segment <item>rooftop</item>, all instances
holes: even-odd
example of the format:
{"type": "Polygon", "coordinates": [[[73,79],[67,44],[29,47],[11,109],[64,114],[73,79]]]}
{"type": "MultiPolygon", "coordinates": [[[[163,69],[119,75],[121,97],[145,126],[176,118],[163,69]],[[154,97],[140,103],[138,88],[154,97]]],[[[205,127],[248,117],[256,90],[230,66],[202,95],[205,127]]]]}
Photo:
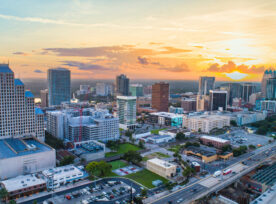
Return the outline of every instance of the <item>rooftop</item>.
{"type": "Polygon", "coordinates": [[[147,161],[148,162],[153,163],[157,165],[162,166],[164,168],[170,168],[175,166],[177,166],[168,162],[157,158],[154,158],[147,161]]]}
{"type": "Polygon", "coordinates": [[[16,86],[20,85],[24,85],[24,83],[19,79],[14,79],[14,83],[16,86]]]}
{"type": "Polygon", "coordinates": [[[229,140],[222,139],[217,137],[207,136],[202,136],[199,138],[205,139],[212,140],[217,142],[224,143],[228,142],[229,140]]]}
{"type": "Polygon", "coordinates": [[[204,148],[201,146],[202,147],[189,146],[188,148],[187,146],[187,151],[191,151],[196,154],[200,154],[208,157],[215,155],[216,155],[216,151],[212,149],[206,148],[208,147],[204,148]]]}
{"type": "Polygon", "coordinates": [[[0,72],[3,73],[13,73],[13,71],[9,68],[9,64],[0,64],[0,72]]]}
{"type": "Polygon", "coordinates": [[[117,96],[117,99],[128,100],[135,100],[138,98],[135,96],[117,96]]]}
{"type": "Polygon", "coordinates": [[[172,118],[178,117],[182,117],[184,115],[180,114],[165,112],[155,112],[153,113],[149,113],[152,115],[160,116],[172,118]]]}
{"type": "Polygon", "coordinates": [[[51,148],[45,145],[34,139],[25,139],[13,138],[9,138],[7,139],[1,139],[0,142],[0,159],[5,159],[20,156],[31,155],[31,154],[49,151],[53,150],[51,148]]]}
{"type": "Polygon", "coordinates": [[[37,185],[45,184],[45,180],[39,178],[32,174],[28,174],[30,175],[21,175],[17,177],[2,181],[1,182],[5,187],[8,192],[10,192],[22,189],[22,188],[26,188],[31,187],[37,185]]]}
{"type": "Polygon", "coordinates": [[[80,167],[76,167],[72,165],[66,165],[68,166],[64,166],[53,168],[52,168],[42,171],[43,175],[47,177],[53,175],[54,180],[60,180],[60,178],[69,177],[67,178],[77,177],[75,178],[84,176],[84,172],[82,171],[80,167]]]}
{"type": "Polygon", "coordinates": [[[25,91],[25,97],[30,98],[34,98],[34,96],[32,92],[30,91],[25,91]]]}
{"type": "Polygon", "coordinates": [[[44,114],[42,110],[40,108],[36,107],[35,108],[35,114],[44,114]]]}

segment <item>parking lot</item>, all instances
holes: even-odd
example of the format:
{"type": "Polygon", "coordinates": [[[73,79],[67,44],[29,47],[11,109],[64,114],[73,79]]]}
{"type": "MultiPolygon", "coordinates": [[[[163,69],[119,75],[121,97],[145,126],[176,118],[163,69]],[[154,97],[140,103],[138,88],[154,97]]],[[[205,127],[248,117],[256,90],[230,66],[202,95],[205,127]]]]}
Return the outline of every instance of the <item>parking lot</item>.
{"type": "Polygon", "coordinates": [[[269,137],[264,136],[251,133],[246,132],[248,131],[242,130],[234,130],[229,133],[221,135],[216,136],[219,137],[223,139],[230,140],[230,141],[233,146],[248,145],[253,145],[255,146],[260,145],[262,146],[267,145],[270,139],[269,137]]]}

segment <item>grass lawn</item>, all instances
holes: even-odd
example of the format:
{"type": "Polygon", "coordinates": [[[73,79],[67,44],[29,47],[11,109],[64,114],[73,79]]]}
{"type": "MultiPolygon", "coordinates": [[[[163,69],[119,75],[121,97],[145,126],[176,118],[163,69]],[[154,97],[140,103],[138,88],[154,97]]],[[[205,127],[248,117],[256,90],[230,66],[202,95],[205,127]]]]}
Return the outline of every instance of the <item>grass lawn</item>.
{"type": "Polygon", "coordinates": [[[146,161],[150,159],[149,158],[145,156],[146,157],[142,157],[142,161],[146,161]]]}
{"type": "Polygon", "coordinates": [[[146,169],[143,170],[136,173],[131,174],[124,176],[124,177],[132,179],[145,186],[146,187],[150,188],[154,188],[155,186],[152,185],[152,181],[156,180],[160,180],[164,182],[162,183],[167,183],[168,181],[168,180],[150,171],[146,169]]]}
{"type": "Polygon", "coordinates": [[[154,153],[163,158],[169,158],[170,156],[160,152],[156,152],[154,153]]]}
{"type": "Polygon", "coordinates": [[[127,166],[127,163],[121,160],[116,160],[118,161],[113,161],[108,163],[112,165],[112,170],[113,170],[127,166]]]}
{"type": "Polygon", "coordinates": [[[152,135],[153,134],[157,134],[155,135],[159,134],[159,131],[166,130],[168,128],[165,128],[161,129],[151,130],[152,135]]]}
{"type": "Polygon", "coordinates": [[[123,154],[131,150],[137,151],[141,149],[141,148],[135,145],[128,143],[123,143],[125,144],[121,144],[120,143],[119,148],[117,152],[109,152],[105,154],[105,157],[109,157],[121,154],[123,154]]]}
{"type": "Polygon", "coordinates": [[[167,149],[172,152],[176,152],[179,151],[180,147],[180,145],[175,145],[177,146],[173,146],[169,148],[167,149]]]}

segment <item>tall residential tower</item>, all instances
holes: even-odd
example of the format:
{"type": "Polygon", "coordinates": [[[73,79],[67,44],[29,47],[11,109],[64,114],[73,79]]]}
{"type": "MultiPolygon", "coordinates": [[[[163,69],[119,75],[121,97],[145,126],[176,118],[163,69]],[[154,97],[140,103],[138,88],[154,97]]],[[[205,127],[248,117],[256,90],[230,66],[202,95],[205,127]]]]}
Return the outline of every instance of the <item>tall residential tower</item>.
{"type": "Polygon", "coordinates": [[[161,83],[156,83],[153,85],[152,86],[152,108],[158,110],[156,111],[164,112],[168,112],[169,100],[169,84],[164,82],[159,82],[161,83]]]}

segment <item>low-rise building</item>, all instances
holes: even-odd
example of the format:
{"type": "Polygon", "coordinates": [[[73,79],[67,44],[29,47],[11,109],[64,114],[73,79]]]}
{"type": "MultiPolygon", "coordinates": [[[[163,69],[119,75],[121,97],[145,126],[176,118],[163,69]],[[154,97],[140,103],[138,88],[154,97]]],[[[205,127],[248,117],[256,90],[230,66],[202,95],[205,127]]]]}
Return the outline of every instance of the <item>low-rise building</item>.
{"type": "Polygon", "coordinates": [[[105,157],[105,144],[101,143],[97,141],[81,141],[83,142],[78,142],[74,143],[75,147],[74,149],[74,153],[81,158],[85,159],[87,161],[91,161],[103,158],[105,157]]]}
{"type": "Polygon", "coordinates": [[[78,181],[87,177],[88,176],[86,172],[84,171],[84,167],[82,166],[77,167],[72,165],[66,165],[68,166],[64,166],[53,168],[52,168],[42,171],[43,176],[44,176],[47,181],[47,186],[49,189],[56,188],[57,188],[68,183],[72,183],[73,182],[78,181]]]}
{"type": "Polygon", "coordinates": [[[149,118],[152,123],[156,123],[156,124],[168,126],[175,127],[182,127],[183,116],[182,114],[178,114],[165,112],[157,112],[153,113],[150,113],[150,118],[149,118]]]}
{"type": "Polygon", "coordinates": [[[217,137],[207,136],[201,136],[200,139],[203,144],[207,145],[211,145],[217,148],[222,148],[223,146],[230,145],[230,141],[228,140],[222,139],[217,137]]]}
{"type": "Polygon", "coordinates": [[[22,197],[29,196],[36,193],[47,190],[46,189],[46,182],[44,179],[40,178],[33,174],[28,174],[30,175],[22,175],[6,180],[0,182],[1,183],[1,187],[6,189],[8,193],[8,196],[7,196],[9,200],[16,199],[22,197]]]}
{"type": "Polygon", "coordinates": [[[174,137],[173,137],[169,135],[162,135],[158,136],[155,136],[148,138],[147,142],[155,144],[166,143],[174,140],[174,137]]]}
{"type": "Polygon", "coordinates": [[[148,160],[147,161],[146,168],[151,171],[165,178],[169,178],[173,177],[176,173],[176,168],[177,166],[166,161],[156,158],[148,160]]]}

